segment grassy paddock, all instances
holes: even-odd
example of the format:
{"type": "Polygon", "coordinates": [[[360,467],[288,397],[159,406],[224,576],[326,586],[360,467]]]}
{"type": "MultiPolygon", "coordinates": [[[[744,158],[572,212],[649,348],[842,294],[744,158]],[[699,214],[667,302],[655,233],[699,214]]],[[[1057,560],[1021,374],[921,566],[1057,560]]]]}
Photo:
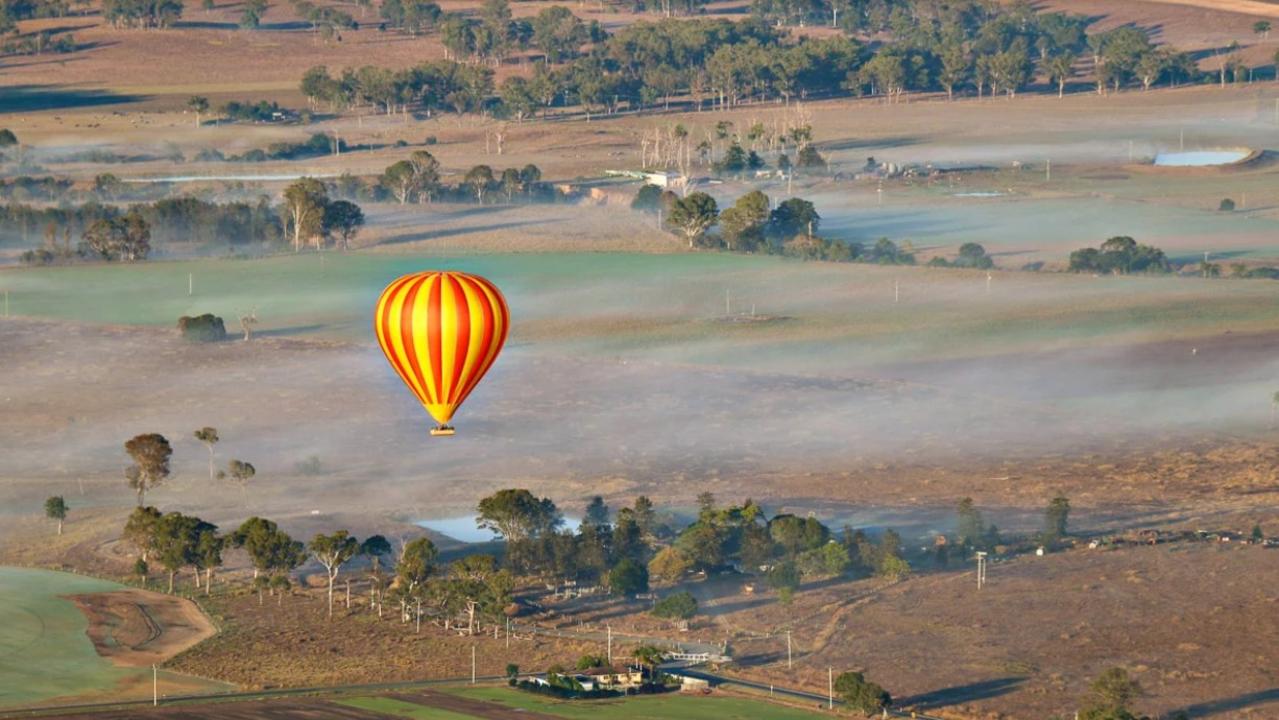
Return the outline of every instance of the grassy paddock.
{"type": "Polygon", "coordinates": [[[1279,288],[1274,282],[1140,277],[1106,278],[1050,273],[995,273],[988,291],[985,272],[814,263],[723,254],[504,254],[454,257],[354,253],[274,257],[260,260],[220,260],[16,269],[0,272],[0,289],[9,290],[11,314],[88,322],[172,326],[180,315],[210,312],[223,316],[233,332],[237,311],[257,308],[263,334],[371,341],[370,311],[381,288],[399,274],[429,268],[460,269],[489,276],[505,291],[514,313],[513,341],[561,351],[704,364],[736,365],[772,371],[821,373],[859,363],[889,362],[905,356],[970,357],[1039,349],[1206,336],[1223,332],[1261,332],[1279,329],[1279,318],[1271,310],[1279,288]],[[756,313],[755,322],[723,322],[727,296],[733,315],[756,313]],[[188,273],[194,276],[194,295],[187,295],[188,273]],[[894,302],[894,282],[900,286],[900,301],[894,302]]]}
{"type": "Polygon", "coordinates": [[[820,716],[815,713],[753,699],[721,695],[703,696],[676,694],[609,700],[571,701],[559,700],[505,688],[483,687],[467,687],[450,691],[462,697],[496,702],[518,710],[537,712],[558,716],[571,720],[595,720],[601,717],[616,718],[620,720],[665,720],[669,718],[680,718],[684,720],[806,720],[820,716]]]}

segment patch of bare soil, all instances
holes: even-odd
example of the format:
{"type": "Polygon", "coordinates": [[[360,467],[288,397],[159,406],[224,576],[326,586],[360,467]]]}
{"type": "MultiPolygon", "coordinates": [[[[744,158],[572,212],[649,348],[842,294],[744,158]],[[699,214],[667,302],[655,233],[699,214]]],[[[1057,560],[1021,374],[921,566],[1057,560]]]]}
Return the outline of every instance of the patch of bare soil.
{"type": "Polygon", "coordinates": [[[216,634],[216,628],[194,603],[187,599],[134,588],[109,592],[78,595],[70,597],[89,620],[88,634],[97,652],[118,666],[139,667],[162,663],[216,634]]]}

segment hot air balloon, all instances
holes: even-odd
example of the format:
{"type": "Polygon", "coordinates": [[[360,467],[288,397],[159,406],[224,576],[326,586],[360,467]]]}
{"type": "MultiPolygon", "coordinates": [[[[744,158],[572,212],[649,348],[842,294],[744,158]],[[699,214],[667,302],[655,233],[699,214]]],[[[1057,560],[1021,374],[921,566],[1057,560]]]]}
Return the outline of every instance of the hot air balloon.
{"type": "Polygon", "coordinates": [[[490,368],[503,347],[509,328],[509,309],[500,291],[487,279],[467,273],[446,271],[426,271],[403,276],[392,282],[382,293],[377,303],[374,322],[377,339],[391,366],[437,422],[431,435],[453,435],[454,429],[447,423],[490,368]]]}

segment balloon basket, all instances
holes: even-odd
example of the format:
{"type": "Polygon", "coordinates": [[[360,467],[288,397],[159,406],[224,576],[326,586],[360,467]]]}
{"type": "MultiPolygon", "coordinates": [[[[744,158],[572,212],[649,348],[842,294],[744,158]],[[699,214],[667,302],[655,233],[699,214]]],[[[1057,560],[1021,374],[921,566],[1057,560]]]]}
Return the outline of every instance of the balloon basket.
{"type": "Polygon", "coordinates": [[[451,436],[455,434],[455,430],[452,426],[442,425],[441,426],[431,429],[429,433],[433,436],[451,436]]]}

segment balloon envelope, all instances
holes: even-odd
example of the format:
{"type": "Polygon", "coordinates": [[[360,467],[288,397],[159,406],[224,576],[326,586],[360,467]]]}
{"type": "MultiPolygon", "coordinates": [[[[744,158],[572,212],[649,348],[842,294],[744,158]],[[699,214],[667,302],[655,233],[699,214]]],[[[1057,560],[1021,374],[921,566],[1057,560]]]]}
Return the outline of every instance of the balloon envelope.
{"type": "Polygon", "coordinates": [[[444,426],[490,368],[503,347],[509,328],[509,311],[502,293],[487,279],[466,273],[446,271],[427,271],[403,276],[389,284],[378,299],[374,321],[378,341],[391,366],[437,422],[444,426]]]}

